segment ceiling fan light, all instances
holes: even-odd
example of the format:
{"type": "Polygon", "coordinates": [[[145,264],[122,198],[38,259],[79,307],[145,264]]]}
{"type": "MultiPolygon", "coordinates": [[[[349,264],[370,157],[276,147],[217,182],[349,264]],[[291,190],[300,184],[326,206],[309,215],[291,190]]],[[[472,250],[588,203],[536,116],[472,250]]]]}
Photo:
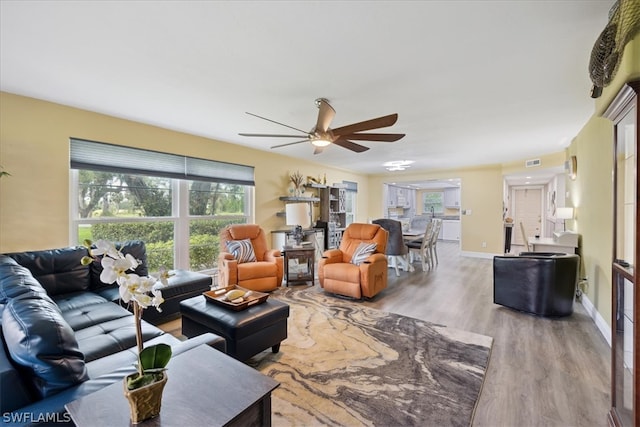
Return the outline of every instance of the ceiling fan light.
{"type": "Polygon", "coordinates": [[[331,142],[331,141],[325,139],[320,138],[316,139],[314,139],[310,142],[315,146],[320,147],[325,147],[332,143],[331,142]]]}

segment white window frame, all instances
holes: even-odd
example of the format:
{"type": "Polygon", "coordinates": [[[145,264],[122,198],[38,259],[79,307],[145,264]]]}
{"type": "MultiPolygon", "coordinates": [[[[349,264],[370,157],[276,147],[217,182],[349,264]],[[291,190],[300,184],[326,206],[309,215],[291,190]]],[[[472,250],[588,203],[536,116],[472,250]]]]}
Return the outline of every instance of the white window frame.
{"type": "MultiPolygon", "coordinates": [[[[121,218],[78,218],[78,196],[79,170],[70,168],[69,189],[70,198],[69,203],[69,216],[70,220],[69,231],[69,245],[76,245],[78,241],[78,229],[81,224],[116,223],[121,222],[125,223],[138,222],[174,222],[174,269],[190,270],[189,255],[189,237],[190,221],[198,219],[220,219],[220,216],[212,215],[198,216],[189,214],[189,180],[172,179],[172,215],[163,217],[151,217],[137,218],[133,217],[121,218]]],[[[253,186],[245,185],[245,215],[237,216],[224,216],[224,218],[246,218],[247,223],[255,223],[255,190],[253,186]]],[[[204,270],[205,273],[214,273],[216,268],[209,270],[204,270]]]]}

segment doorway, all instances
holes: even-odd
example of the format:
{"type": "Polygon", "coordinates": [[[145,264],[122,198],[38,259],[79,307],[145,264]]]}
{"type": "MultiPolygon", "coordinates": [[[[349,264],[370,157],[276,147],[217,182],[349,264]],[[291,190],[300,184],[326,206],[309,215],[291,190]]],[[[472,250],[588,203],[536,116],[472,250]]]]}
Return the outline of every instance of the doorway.
{"type": "Polygon", "coordinates": [[[523,224],[526,236],[544,235],[543,224],[543,215],[544,199],[543,201],[544,190],[542,186],[533,186],[529,187],[512,187],[513,212],[514,224],[515,228],[513,242],[516,245],[527,246],[520,230],[520,222],[523,224]]]}

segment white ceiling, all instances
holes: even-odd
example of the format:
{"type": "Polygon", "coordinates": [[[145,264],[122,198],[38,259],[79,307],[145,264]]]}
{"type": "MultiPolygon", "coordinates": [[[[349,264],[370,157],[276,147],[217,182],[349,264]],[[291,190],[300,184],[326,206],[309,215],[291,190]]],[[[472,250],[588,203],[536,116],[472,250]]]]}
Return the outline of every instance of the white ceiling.
{"type": "Polygon", "coordinates": [[[592,46],[606,23],[611,1],[277,1],[0,1],[0,86],[1,90],[265,150],[289,140],[240,137],[237,132],[264,133],[290,133],[288,129],[244,114],[250,112],[306,130],[314,126],[317,114],[315,98],[326,97],[337,112],[332,128],[397,112],[398,124],[380,131],[407,134],[396,143],[363,143],[372,149],[359,155],[334,145],[315,157],[309,142],[277,149],[279,153],[364,173],[384,172],[383,161],[413,159],[412,170],[442,169],[507,162],[559,151],[568,145],[593,112],[587,68],[592,46]]]}

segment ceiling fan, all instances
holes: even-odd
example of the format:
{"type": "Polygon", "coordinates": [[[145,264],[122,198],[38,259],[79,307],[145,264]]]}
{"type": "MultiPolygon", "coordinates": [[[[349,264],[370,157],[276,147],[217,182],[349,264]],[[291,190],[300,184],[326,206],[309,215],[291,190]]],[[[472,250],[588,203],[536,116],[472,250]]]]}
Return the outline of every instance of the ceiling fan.
{"type": "Polygon", "coordinates": [[[304,135],[270,134],[238,133],[242,136],[253,137],[300,138],[304,139],[288,143],[272,146],[272,149],[306,142],[310,142],[314,147],[314,154],[320,154],[327,145],[334,144],[358,153],[368,150],[370,148],[354,142],[351,140],[366,141],[393,142],[402,138],[406,134],[378,133],[362,133],[360,132],[391,126],[396,123],[399,114],[393,114],[332,129],[329,127],[335,115],[335,111],[326,99],[321,98],[314,100],[319,110],[316,124],[309,132],[248,112],[246,114],[284,126],[302,133],[304,135]]]}

